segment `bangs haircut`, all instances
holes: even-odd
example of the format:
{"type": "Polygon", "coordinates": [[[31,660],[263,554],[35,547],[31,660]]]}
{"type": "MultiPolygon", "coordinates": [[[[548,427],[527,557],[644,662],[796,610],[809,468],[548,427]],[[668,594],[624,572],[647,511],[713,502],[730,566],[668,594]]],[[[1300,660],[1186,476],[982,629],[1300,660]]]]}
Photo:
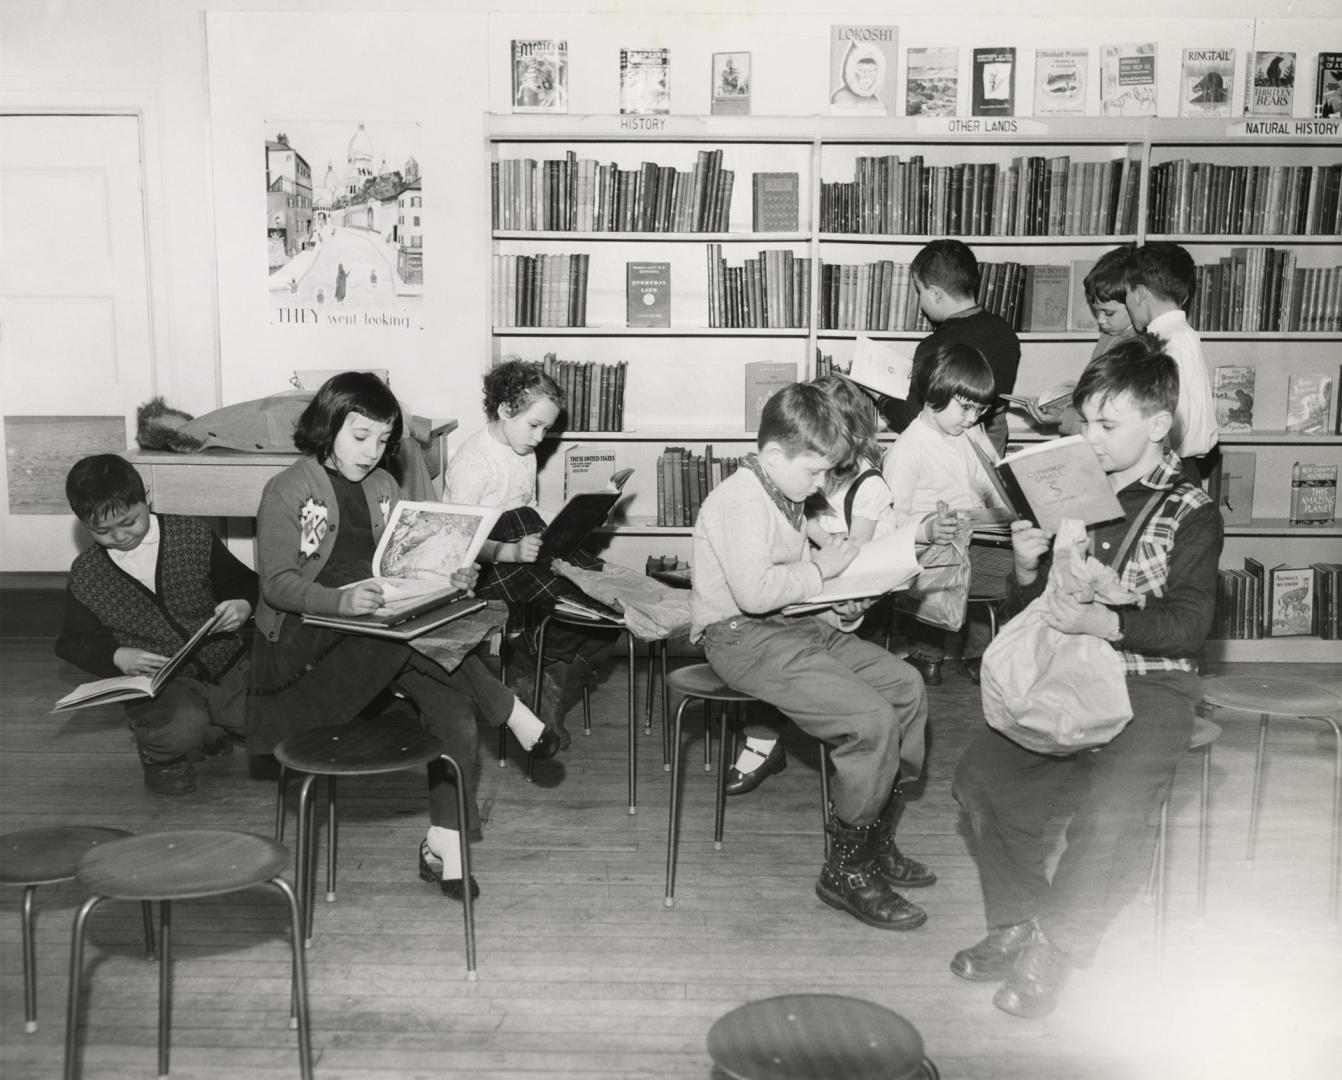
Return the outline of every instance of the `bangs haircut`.
{"type": "Polygon", "coordinates": [[[980,276],[977,260],[971,249],[961,241],[952,239],[939,239],[926,244],[914,257],[910,266],[911,274],[922,287],[936,286],[957,299],[977,299],[980,276]]]}
{"type": "Polygon", "coordinates": [[[841,413],[832,398],[816,385],[793,383],[776,392],[763,407],[756,445],[762,449],[769,442],[778,442],[789,458],[812,452],[833,461],[847,459],[852,453],[841,413]]]}
{"type": "Polygon", "coordinates": [[[1129,244],[1105,252],[1086,275],[1083,284],[1086,301],[1092,307],[1105,302],[1124,302],[1128,288],[1127,276],[1128,266],[1134,251],[1134,246],[1129,244]]]}
{"type": "Polygon", "coordinates": [[[398,401],[385,383],[375,375],[365,372],[344,372],[330,378],[321,387],[298,419],[293,437],[294,444],[301,453],[315,457],[320,462],[325,461],[331,454],[335,440],[350,413],[357,413],[373,421],[389,424],[391,429],[384,453],[384,459],[396,455],[403,432],[401,411],[398,401]]]}
{"type": "Polygon", "coordinates": [[[1073,405],[1079,412],[1086,401],[1096,399],[1097,407],[1102,407],[1107,401],[1126,394],[1145,417],[1164,410],[1173,416],[1177,407],[1179,391],[1179,373],[1177,363],[1161,350],[1160,342],[1148,334],[1121,342],[1089,363],[1077,382],[1072,398],[1073,405]]]}
{"type": "Polygon", "coordinates": [[[147,503],[147,494],[142,477],[133,465],[117,454],[100,454],[83,458],[70,469],[65,482],[66,497],[73,513],[84,523],[94,525],[111,518],[118,517],[136,506],[147,503]]]}
{"type": "Polygon", "coordinates": [[[941,346],[915,367],[912,379],[912,388],[924,402],[936,411],[944,410],[955,398],[962,398],[984,406],[991,406],[996,400],[996,382],[991,366],[977,349],[964,343],[950,343],[941,346]]]}
{"type": "Polygon", "coordinates": [[[484,381],[483,408],[488,420],[500,419],[500,408],[506,406],[511,416],[523,411],[537,398],[546,398],[563,411],[563,395],[556,381],[546,373],[540,363],[511,360],[497,364],[486,375],[484,381]]]}
{"type": "Polygon", "coordinates": [[[1173,242],[1157,241],[1145,244],[1135,249],[1126,264],[1126,287],[1130,290],[1139,285],[1145,286],[1152,294],[1183,307],[1187,302],[1195,283],[1196,268],[1192,256],[1181,246],[1173,242]]]}

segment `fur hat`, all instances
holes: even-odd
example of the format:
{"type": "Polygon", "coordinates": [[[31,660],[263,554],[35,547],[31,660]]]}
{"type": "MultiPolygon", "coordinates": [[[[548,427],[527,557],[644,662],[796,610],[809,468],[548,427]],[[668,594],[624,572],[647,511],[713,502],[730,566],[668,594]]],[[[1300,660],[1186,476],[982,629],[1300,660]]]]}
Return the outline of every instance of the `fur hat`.
{"type": "Polygon", "coordinates": [[[157,396],[138,407],[136,442],[142,450],[158,450],[178,452],[188,452],[200,449],[202,440],[181,430],[182,426],[193,419],[190,414],[168,406],[162,396],[157,396]]]}

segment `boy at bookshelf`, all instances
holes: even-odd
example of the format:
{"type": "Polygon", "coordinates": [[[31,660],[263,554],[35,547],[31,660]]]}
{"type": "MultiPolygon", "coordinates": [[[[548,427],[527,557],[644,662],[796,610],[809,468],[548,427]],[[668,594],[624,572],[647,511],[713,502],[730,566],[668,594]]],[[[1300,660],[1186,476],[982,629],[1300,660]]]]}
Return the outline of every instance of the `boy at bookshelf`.
{"type": "MultiPolygon", "coordinates": [[[[1097,750],[1062,757],[1038,754],[985,727],[957,763],[952,790],[973,828],[989,933],[981,942],[954,955],[951,972],[967,980],[1002,983],[993,1000],[997,1008],[1019,1017],[1041,1017],[1053,1010],[1071,966],[1089,961],[1112,918],[1139,891],[1149,864],[1153,822],[1179,759],[1186,753],[1201,692],[1196,660],[1212,624],[1223,525],[1215,504],[1198,486],[1181,479],[1182,461],[1166,444],[1178,399],[1179,370],[1173,359],[1135,338],[1092,360],[1081,376],[1073,399],[1125,517],[1090,529],[1092,555],[1109,566],[1130,530],[1136,530],[1130,556],[1116,570],[1122,585],[1142,596],[1144,603],[1119,608],[1060,594],[1051,599],[1044,622],[1064,634],[1092,634],[1113,644],[1123,664],[1133,719],[1117,737],[1097,750]],[[1049,823],[1057,801],[1084,772],[1085,784],[1066,832],[1067,844],[1050,878],[1043,871],[1057,840],[1049,823]]],[[[1043,592],[1050,566],[1048,536],[1027,520],[1012,525],[1013,565],[1006,608],[1017,611],[1043,592]]]]}
{"type": "Polygon", "coordinates": [[[694,531],[691,642],[703,642],[708,663],[727,684],[779,709],[805,732],[831,745],[833,762],[831,844],[815,888],[821,900],[873,927],[907,931],[925,923],[926,914],[895,889],[934,883],[935,877],[925,866],[903,856],[894,841],[901,768],[910,780],[920,773],[925,753],[926,696],[918,675],[880,647],[853,634],[871,601],[848,601],[820,614],[782,616],[779,609],[817,593],[824,581],[839,574],[855,557],[858,546],[844,537],[812,549],[806,535],[805,500],[822,488],[828,470],[851,455],[841,412],[819,387],[794,383],[772,396],[762,410],[756,450],[704,500],[694,531]]]}
{"type": "Polygon", "coordinates": [[[157,696],[126,703],[124,707],[139,753],[146,788],[162,795],[185,795],[196,789],[193,761],[222,756],[245,738],[244,704],[249,668],[247,645],[239,631],[251,616],[258,597],[258,576],[235,558],[207,525],[191,517],[151,513],[141,475],[129,462],[114,453],[84,457],[67,473],[66,494],[72,510],[94,542],[74,560],[67,579],[64,620],[54,651],[61,658],[97,676],[154,675],[214,613],[224,613],[216,633],[211,634],[157,696]]]}
{"type": "MultiPolygon", "coordinates": [[[[1020,342],[1011,327],[1003,318],[987,311],[978,303],[979,267],[970,247],[956,239],[937,239],[924,246],[912,260],[910,271],[922,313],[936,326],[932,333],[917,344],[913,359],[913,371],[944,345],[963,344],[974,347],[987,361],[993,372],[997,400],[980,421],[999,456],[1005,449],[1008,423],[999,396],[1014,390],[1020,358],[1020,342]]],[[[912,388],[907,400],[882,397],[878,404],[892,431],[901,432],[921,413],[923,403],[912,388]]]]}
{"type": "Polygon", "coordinates": [[[1195,264],[1189,252],[1178,244],[1160,241],[1147,243],[1132,250],[1127,261],[1125,305],[1135,329],[1155,336],[1179,369],[1178,401],[1169,443],[1178,455],[1205,476],[1211,462],[1207,459],[1218,440],[1215,406],[1210,381],[1198,334],[1189,324],[1184,309],[1195,284],[1195,264]]]}

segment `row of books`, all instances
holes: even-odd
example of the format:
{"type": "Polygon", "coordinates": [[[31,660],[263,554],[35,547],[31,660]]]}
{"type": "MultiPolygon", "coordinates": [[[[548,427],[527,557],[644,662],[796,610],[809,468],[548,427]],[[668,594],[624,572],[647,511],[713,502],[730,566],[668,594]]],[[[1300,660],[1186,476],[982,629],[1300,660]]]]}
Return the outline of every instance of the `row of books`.
{"type": "Polygon", "coordinates": [[[714,487],[738,468],[741,460],[737,457],[723,457],[715,455],[710,444],[705,446],[703,453],[699,454],[682,447],[669,446],[658,456],[657,493],[657,526],[689,527],[694,525],[703,500],[714,487]]]}
{"type": "Polygon", "coordinates": [[[693,171],[678,171],[674,167],[644,161],[637,169],[622,169],[615,163],[603,164],[593,159],[580,159],[570,150],[564,159],[537,160],[530,158],[504,159],[491,164],[492,228],[511,231],[650,232],[725,232],[728,228],[734,171],[722,168],[722,149],[699,150],[693,171]]]}
{"type": "Polygon", "coordinates": [[[811,261],[786,249],[761,250],[756,258],[746,258],[742,266],[729,266],[722,254],[723,246],[716,242],[707,245],[708,305],[708,325],[712,327],[803,328],[809,324],[811,281],[811,261]]]}
{"type": "MultiPolygon", "coordinates": [[[[1288,375],[1285,416],[1281,426],[1271,429],[1284,431],[1289,434],[1312,435],[1325,434],[1338,428],[1333,426],[1333,376],[1322,373],[1295,372],[1288,375]]],[[[1219,365],[1212,369],[1212,391],[1218,429],[1222,434],[1253,431],[1255,427],[1255,409],[1257,370],[1251,365],[1219,365]]],[[[1337,426],[1342,427],[1342,417],[1337,426]]]]}
{"type": "Polygon", "coordinates": [[[1225,235],[1230,234],[1292,235],[1335,235],[1342,232],[1342,165],[1226,165],[1182,159],[1152,165],[1148,198],[1148,231],[1157,234],[1225,235]]]}
{"type": "MultiPolygon", "coordinates": [[[[1207,491],[1220,510],[1224,524],[1228,526],[1252,526],[1257,466],[1256,451],[1227,449],[1223,451],[1207,482],[1207,491]]],[[[1292,467],[1290,482],[1289,525],[1305,529],[1331,527],[1336,520],[1338,466],[1323,463],[1295,462],[1292,467]]]]}
{"type": "Polygon", "coordinates": [[[492,325],[500,327],[580,327],[586,325],[586,299],[590,258],[588,253],[519,255],[495,254],[492,258],[492,325]]]}
{"type": "Polygon", "coordinates": [[[1333,641],[1342,636],[1342,612],[1338,604],[1339,581],[1342,577],[1342,564],[1318,562],[1302,567],[1277,566],[1266,569],[1257,559],[1245,558],[1245,568],[1218,571],[1218,591],[1212,636],[1223,640],[1310,635],[1333,641]]]}
{"type": "Polygon", "coordinates": [[[628,364],[626,360],[608,364],[589,361],[567,361],[558,359],[554,353],[546,353],[543,362],[544,371],[559,384],[562,395],[561,425],[569,431],[622,431],[624,423],[624,401],[628,364]]]}
{"type": "Polygon", "coordinates": [[[1299,267],[1296,252],[1290,249],[1258,248],[1236,248],[1216,263],[1196,266],[1194,286],[1188,306],[1189,324],[1201,331],[1282,332],[1334,332],[1342,327],[1342,267],[1299,267]]]}
{"type": "Polygon", "coordinates": [[[1111,235],[1136,232],[1140,163],[1127,158],[1094,162],[1075,162],[1067,155],[1051,158],[1036,155],[1016,157],[1009,167],[990,162],[927,166],[921,154],[902,161],[896,155],[858,157],[853,181],[821,183],[820,232],[880,234],[1034,236],[1111,235]]]}

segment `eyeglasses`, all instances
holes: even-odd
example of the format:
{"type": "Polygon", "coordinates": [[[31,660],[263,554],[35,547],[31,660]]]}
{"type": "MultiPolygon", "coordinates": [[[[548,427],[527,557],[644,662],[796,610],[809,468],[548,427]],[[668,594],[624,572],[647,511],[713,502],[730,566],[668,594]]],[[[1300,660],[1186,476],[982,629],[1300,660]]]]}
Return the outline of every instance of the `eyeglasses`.
{"type": "Polygon", "coordinates": [[[982,416],[988,411],[989,406],[957,396],[953,399],[961,408],[963,412],[971,414],[975,416],[982,416]]]}

